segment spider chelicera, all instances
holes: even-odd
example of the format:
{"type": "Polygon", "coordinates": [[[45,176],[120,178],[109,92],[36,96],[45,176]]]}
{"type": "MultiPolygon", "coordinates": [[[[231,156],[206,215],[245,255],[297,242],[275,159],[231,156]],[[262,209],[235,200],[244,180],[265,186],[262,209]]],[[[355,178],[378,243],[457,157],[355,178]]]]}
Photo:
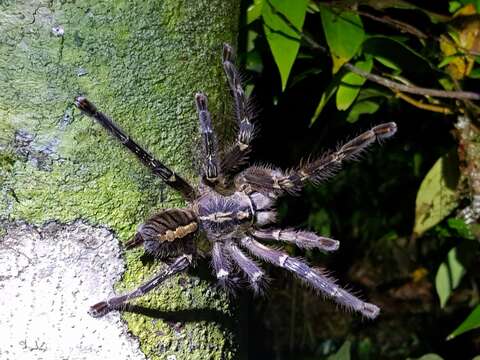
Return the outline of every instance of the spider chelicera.
{"type": "Polygon", "coordinates": [[[233,273],[243,273],[252,289],[259,293],[265,280],[265,273],[252,257],[288,270],[320,293],[346,308],[354,310],[369,318],[375,318],[379,313],[379,307],[361,300],[336,284],[335,280],[326,275],[324,271],[312,267],[303,260],[278,249],[265,245],[262,240],[291,243],[303,249],[317,248],[327,252],[339,249],[339,242],[312,232],[275,228],[276,202],[282,195],[299,193],[307,182],[316,184],[335,174],[344,160],[354,159],[372,143],[391,137],[398,129],[394,122],[377,125],[341,146],[335,151],[328,152],[315,160],[303,163],[287,172],[270,166],[251,166],[241,170],[248,157],[255,128],[248,104],[248,99],[242,87],[239,74],[233,63],[233,49],[225,43],[223,50],[222,63],[234,101],[238,131],[235,143],[220,154],[207,105],[207,97],[200,92],[194,96],[203,140],[204,162],[200,184],[195,188],[145,150],[121,130],[111,119],[101,112],[88,100],[82,96],[75,98],[75,105],[83,112],[97,121],[131,151],[156,175],[168,185],[182,194],[189,205],[185,208],[168,209],[155,214],[139,227],[134,237],[126,245],[127,249],[143,244],[146,252],[159,259],[176,258],[173,262],[151,279],[131,292],[102,301],[92,306],[89,312],[94,317],[102,316],[114,309],[119,309],[129,301],[145,294],[158,286],[169,277],[185,270],[194,264],[196,239],[199,233],[204,233],[211,244],[212,265],[218,281],[228,287],[233,273]]]}

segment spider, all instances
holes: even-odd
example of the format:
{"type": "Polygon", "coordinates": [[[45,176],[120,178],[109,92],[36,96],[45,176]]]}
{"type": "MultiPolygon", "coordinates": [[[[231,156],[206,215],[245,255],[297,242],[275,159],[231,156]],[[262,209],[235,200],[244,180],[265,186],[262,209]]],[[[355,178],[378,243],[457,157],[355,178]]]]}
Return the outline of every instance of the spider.
{"type": "Polygon", "coordinates": [[[344,160],[354,159],[372,143],[391,137],[397,130],[396,124],[391,122],[378,125],[315,160],[306,162],[286,172],[271,166],[251,166],[241,171],[248,158],[255,129],[247,98],[241,84],[239,73],[235,67],[232,47],[225,43],[223,47],[222,63],[234,102],[238,129],[235,144],[220,154],[207,105],[207,97],[200,92],[194,96],[200,124],[199,128],[203,141],[204,160],[201,180],[199,186],[195,188],[145,150],[108,117],[83,96],[76,97],[75,104],[82,112],[94,119],[138,157],[141,162],[168,185],[182,194],[189,205],[185,208],[166,209],[154,215],[138,228],[133,238],[126,243],[127,249],[143,244],[145,252],[159,259],[175,258],[170,265],[133,291],[100,302],[90,307],[89,314],[95,317],[100,317],[111,311],[120,309],[131,300],[144,295],[158,286],[168,278],[193,266],[196,254],[196,239],[199,233],[205,234],[211,246],[211,263],[219,283],[228,288],[234,273],[241,272],[255,293],[260,292],[265,281],[265,273],[252,257],[288,270],[320,293],[348,309],[356,311],[368,318],[376,318],[380,310],[376,305],[365,302],[341,287],[322,270],[312,267],[302,259],[291,256],[282,250],[265,245],[262,240],[291,243],[300,248],[308,249],[317,248],[328,253],[339,248],[339,241],[306,231],[274,228],[276,214],[275,205],[279,197],[287,194],[294,195],[300,192],[307,182],[317,184],[335,174],[344,160]]]}

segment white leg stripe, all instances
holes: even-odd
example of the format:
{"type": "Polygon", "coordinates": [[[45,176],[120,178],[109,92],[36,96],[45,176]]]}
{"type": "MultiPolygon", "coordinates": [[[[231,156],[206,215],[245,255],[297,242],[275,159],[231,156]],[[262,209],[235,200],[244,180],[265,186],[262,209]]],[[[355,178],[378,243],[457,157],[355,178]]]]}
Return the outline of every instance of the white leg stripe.
{"type": "Polygon", "coordinates": [[[227,277],[228,277],[229,273],[229,272],[224,269],[221,269],[217,272],[216,277],[217,275],[217,279],[221,279],[227,277]]]}
{"type": "Polygon", "coordinates": [[[336,286],[331,293],[330,295],[333,297],[341,297],[341,294],[338,288],[336,286]]]}
{"type": "Polygon", "coordinates": [[[252,280],[255,282],[259,280],[262,276],[263,275],[262,272],[259,271],[255,272],[252,276],[252,280]]]}
{"type": "Polygon", "coordinates": [[[284,267],[284,265],[286,261],[288,258],[288,256],[286,255],[281,255],[279,258],[279,262],[280,266],[284,267]]]}
{"type": "Polygon", "coordinates": [[[280,238],[280,236],[281,230],[277,230],[273,231],[272,235],[275,240],[279,240],[280,238]]]}

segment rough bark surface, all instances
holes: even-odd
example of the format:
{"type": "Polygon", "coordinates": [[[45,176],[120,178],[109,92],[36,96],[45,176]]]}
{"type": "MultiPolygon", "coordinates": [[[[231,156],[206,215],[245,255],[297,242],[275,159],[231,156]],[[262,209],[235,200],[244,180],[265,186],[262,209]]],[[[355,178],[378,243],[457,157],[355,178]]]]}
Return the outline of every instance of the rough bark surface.
{"type": "MultiPolygon", "coordinates": [[[[477,122],[473,121],[467,116],[459,116],[455,125],[457,132],[457,137],[459,142],[458,153],[460,161],[460,168],[462,176],[466,183],[466,189],[471,204],[461,210],[459,214],[467,224],[477,224],[480,218],[480,129],[477,122]]],[[[474,227],[474,232],[479,232],[478,227],[474,227]]]]}
{"type": "MultiPolygon", "coordinates": [[[[74,109],[72,101],[77,94],[85,94],[105,112],[112,115],[125,130],[164,162],[193,182],[197,180],[191,155],[197,139],[197,125],[192,96],[198,90],[206,92],[217,127],[230,120],[224,114],[229,112],[226,87],[219,59],[223,42],[235,43],[240,1],[205,0],[191,1],[166,0],[146,2],[112,1],[7,1],[0,1],[0,216],[4,225],[0,235],[0,289],[11,289],[1,295],[2,311],[9,315],[0,320],[11,328],[25,326],[23,339],[15,335],[0,343],[0,359],[38,359],[45,358],[93,359],[98,358],[142,359],[143,355],[135,348],[137,341],[129,337],[118,313],[96,320],[88,318],[86,305],[112,294],[112,286],[123,270],[118,241],[125,242],[145,218],[161,208],[183,206],[179,195],[166,188],[97,125],[74,109]],[[42,331],[29,331],[25,322],[45,326],[42,331]]],[[[201,280],[194,275],[174,277],[159,290],[137,302],[144,311],[122,314],[130,331],[138,339],[142,352],[152,359],[234,359],[237,353],[235,337],[235,311],[227,296],[207,280],[201,280]]],[[[126,270],[115,291],[121,292],[134,287],[155,273],[164,264],[143,262],[140,249],[124,255],[126,270]]]]}
{"type": "Polygon", "coordinates": [[[63,226],[53,223],[40,227],[24,224],[13,224],[9,227],[0,247],[0,260],[1,288],[0,307],[7,310],[0,312],[0,322],[4,331],[0,348],[1,359],[121,359],[145,359],[139,348],[138,341],[129,336],[127,326],[122,322],[118,313],[111,314],[106,321],[99,321],[86,315],[85,310],[94,297],[100,293],[112,295],[114,282],[119,280],[124,269],[123,262],[120,258],[120,248],[118,242],[106,228],[95,228],[79,222],[63,226]],[[104,259],[110,260],[105,264],[104,259]]]}

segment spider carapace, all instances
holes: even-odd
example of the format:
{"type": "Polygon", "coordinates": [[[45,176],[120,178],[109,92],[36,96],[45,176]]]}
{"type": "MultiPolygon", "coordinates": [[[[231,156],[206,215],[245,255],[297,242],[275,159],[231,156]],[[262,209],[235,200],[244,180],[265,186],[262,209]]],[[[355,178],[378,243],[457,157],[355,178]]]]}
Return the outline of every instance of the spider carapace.
{"type": "Polygon", "coordinates": [[[248,158],[255,129],[247,98],[242,87],[239,74],[233,63],[233,49],[225,43],[223,50],[222,62],[234,103],[238,130],[235,142],[225,151],[220,152],[212,126],[206,95],[199,93],[194,96],[198,114],[202,139],[204,160],[200,185],[196,188],[156,159],[127,135],[109,118],[84,97],[80,96],[75,99],[75,105],[86,114],[93,118],[114,136],[169,186],[180,192],[188,203],[186,208],[164,210],[153,216],[140,226],[136,234],[127,244],[127,248],[143,244],[145,251],[160,259],[175,258],[165,269],[132,292],[102,301],[92,306],[89,311],[92,316],[101,316],[114,309],[119,309],[132,299],[146,294],[171,276],[185,270],[195,263],[195,240],[199,233],[204,233],[211,244],[211,263],[217,279],[222,285],[231,286],[231,278],[240,271],[255,292],[260,291],[265,281],[265,273],[254,259],[262,260],[290,271],[318,292],[345,307],[356,311],[369,318],[375,318],[379,313],[379,307],[361,300],[341,287],[322,270],[312,267],[303,260],[278,249],[264,244],[265,239],[275,242],[288,242],[305,249],[317,248],[327,252],[338,250],[338,241],[311,232],[292,229],[280,229],[275,227],[276,212],[275,207],[278,198],[286,194],[298,194],[308,182],[316,184],[335,174],[339,169],[343,161],[355,158],[372,143],[391,137],[397,130],[396,124],[391,122],[378,125],[356,137],[338,148],[288,171],[284,171],[270,166],[251,166],[241,170],[248,158]]]}

